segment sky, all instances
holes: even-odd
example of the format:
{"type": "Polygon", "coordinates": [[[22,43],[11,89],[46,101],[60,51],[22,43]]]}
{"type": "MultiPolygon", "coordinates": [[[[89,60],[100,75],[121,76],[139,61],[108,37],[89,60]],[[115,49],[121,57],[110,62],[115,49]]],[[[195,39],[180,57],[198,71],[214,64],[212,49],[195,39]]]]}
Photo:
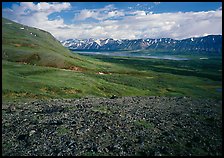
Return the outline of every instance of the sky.
{"type": "Polygon", "coordinates": [[[89,39],[87,38],[103,39],[107,38],[120,39],[161,38],[183,39],[193,37],[205,36],[210,34],[217,35],[222,35],[222,2],[38,2],[2,2],[2,16],[6,18],[22,24],[42,29],[48,31],[59,40],[74,39],[89,39]]]}

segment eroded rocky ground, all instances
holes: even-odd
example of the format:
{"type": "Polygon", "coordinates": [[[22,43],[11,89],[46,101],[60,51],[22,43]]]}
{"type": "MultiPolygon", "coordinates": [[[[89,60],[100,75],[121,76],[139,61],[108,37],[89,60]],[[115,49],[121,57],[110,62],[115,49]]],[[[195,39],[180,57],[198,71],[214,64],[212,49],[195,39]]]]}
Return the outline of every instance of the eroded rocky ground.
{"type": "Polygon", "coordinates": [[[42,100],[23,103],[12,103],[2,104],[2,155],[16,156],[21,155],[32,155],[44,156],[53,155],[57,156],[68,155],[120,155],[147,155],[151,156],[168,155],[222,155],[222,101],[207,99],[193,99],[185,97],[123,97],[110,99],[106,98],[91,98],[59,100],[52,100],[46,101],[42,100]]]}

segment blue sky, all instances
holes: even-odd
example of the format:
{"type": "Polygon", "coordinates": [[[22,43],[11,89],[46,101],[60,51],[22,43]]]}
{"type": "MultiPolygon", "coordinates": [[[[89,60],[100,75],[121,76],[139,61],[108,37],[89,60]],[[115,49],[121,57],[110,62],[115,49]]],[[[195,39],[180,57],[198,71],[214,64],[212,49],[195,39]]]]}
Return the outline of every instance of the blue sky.
{"type": "Polygon", "coordinates": [[[141,2],[65,2],[61,3],[57,2],[53,3],[39,2],[2,2],[2,15],[7,18],[26,25],[43,29],[53,34],[57,39],[62,40],[72,38],[108,38],[125,39],[148,38],[156,38],[167,37],[177,39],[181,39],[196,36],[202,36],[212,34],[222,34],[222,2],[141,2]]]}

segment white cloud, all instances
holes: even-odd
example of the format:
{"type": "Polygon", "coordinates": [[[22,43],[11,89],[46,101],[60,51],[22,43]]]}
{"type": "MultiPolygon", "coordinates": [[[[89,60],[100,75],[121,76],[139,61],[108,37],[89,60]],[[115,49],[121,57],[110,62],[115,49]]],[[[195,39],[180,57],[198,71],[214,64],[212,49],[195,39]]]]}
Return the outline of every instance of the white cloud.
{"type": "Polygon", "coordinates": [[[140,16],[138,15],[142,16],[140,15],[146,15],[146,12],[144,11],[139,10],[131,12],[131,14],[136,15],[140,16]]]}
{"type": "Polygon", "coordinates": [[[156,5],[157,5],[161,3],[162,2],[152,2],[156,5]]]}
{"type": "Polygon", "coordinates": [[[103,8],[99,9],[94,9],[90,10],[84,9],[79,12],[81,13],[77,13],[74,18],[74,20],[86,20],[88,18],[92,18],[98,20],[104,20],[109,18],[116,17],[124,16],[124,13],[122,11],[118,11],[113,5],[108,5],[103,8]]]}
{"type": "Polygon", "coordinates": [[[71,7],[70,3],[65,3],[67,2],[61,3],[53,3],[41,2],[35,5],[33,2],[20,2],[20,5],[14,4],[13,3],[12,9],[14,13],[14,17],[15,15],[18,19],[20,15],[30,15],[32,13],[40,13],[38,12],[46,13],[46,15],[50,15],[50,14],[55,12],[59,12],[63,10],[69,9],[71,7]],[[29,12],[26,11],[29,10],[29,12]]]}
{"type": "Polygon", "coordinates": [[[7,18],[26,25],[43,29],[50,32],[54,35],[55,35],[56,31],[60,31],[56,29],[66,27],[62,18],[58,17],[54,20],[49,20],[48,17],[51,14],[56,12],[60,12],[64,10],[67,10],[71,8],[71,4],[66,2],[62,3],[51,3],[41,2],[37,4],[35,4],[31,2],[21,2],[20,5],[14,4],[13,3],[12,9],[3,9],[3,16],[7,18]]]}
{"type": "Polygon", "coordinates": [[[150,14],[142,10],[128,11],[120,10],[116,9],[112,4],[99,9],[89,10],[85,9],[80,11],[75,17],[76,21],[80,20],[78,24],[65,24],[63,19],[60,16],[53,20],[48,19],[49,15],[55,12],[60,12],[64,10],[69,10],[72,6],[68,3],[39,3],[37,4],[24,2],[19,5],[15,5],[10,9],[3,9],[3,14],[5,17],[21,23],[43,29],[52,33],[57,39],[62,40],[72,38],[110,38],[121,39],[152,38],[159,38],[164,37],[177,39],[181,39],[196,36],[202,36],[210,34],[222,34],[222,10],[218,9],[213,11],[189,12],[165,13],[156,14],[151,12],[150,14]],[[97,21],[88,22],[88,18],[96,19],[97,21]],[[119,20],[115,18],[119,16],[119,20]]]}
{"type": "Polygon", "coordinates": [[[91,17],[94,18],[96,18],[97,17],[99,13],[97,12],[85,9],[83,10],[75,16],[75,20],[84,20],[91,17]]]}

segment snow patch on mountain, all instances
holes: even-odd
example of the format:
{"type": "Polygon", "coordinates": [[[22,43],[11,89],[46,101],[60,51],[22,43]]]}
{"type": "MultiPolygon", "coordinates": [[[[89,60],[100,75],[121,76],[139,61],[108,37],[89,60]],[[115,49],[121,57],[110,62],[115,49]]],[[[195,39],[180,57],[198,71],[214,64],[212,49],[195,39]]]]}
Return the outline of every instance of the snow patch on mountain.
{"type": "Polygon", "coordinates": [[[222,48],[222,35],[207,35],[209,36],[199,37],[194,37],[186,39],[180,40],[176,40],[169,38],[149,39],[151,38],[141,39],[134,39],[130,40],[126,39],[114,39],[110,38],[102,39],[92,39],[94,38],[86,39],[69,39],[64,41],[60,41],[62,45],[70,49],[89,50],[146,50],[154,50],[173,51],[177,52],[186,51],[190,53],[192,52],[190,51],[203,52],[221,52],[222,48]]]}
{"type": "Polygon", "coordinates": [[[94,41],[96,42],[96,43],[101,46],[101,41],[98,39],[94,41]]]}

